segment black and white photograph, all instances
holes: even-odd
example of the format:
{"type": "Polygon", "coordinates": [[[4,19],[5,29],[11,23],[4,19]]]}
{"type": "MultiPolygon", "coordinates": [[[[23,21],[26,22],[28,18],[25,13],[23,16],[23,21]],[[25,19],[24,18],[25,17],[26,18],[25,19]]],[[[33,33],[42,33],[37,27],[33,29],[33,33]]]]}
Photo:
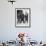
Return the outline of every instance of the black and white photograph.
{"type": "Polygon", "coordinates": [[[16,14],[15,17],[16,22],[15,20],[16,26],[17,27],[30,27],[30,20],[31,22],[30,18],[31,14],[30,15],[30,11],[31,13],[30,8],[16,8],[15,11],[16,14]]]}

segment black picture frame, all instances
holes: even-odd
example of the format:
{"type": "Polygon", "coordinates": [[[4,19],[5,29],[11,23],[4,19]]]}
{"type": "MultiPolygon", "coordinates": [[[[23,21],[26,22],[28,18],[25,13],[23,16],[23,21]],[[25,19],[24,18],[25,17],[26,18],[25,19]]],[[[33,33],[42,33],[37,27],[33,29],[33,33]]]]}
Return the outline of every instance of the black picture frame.
{"type": "Polygon", "coordinates": [[[30,8],[15,8],[15,26],[16,28],[30,28],[31,27],[31,9],[30,8]],[[23,19],[23,18],[25,18],[23,19]],[[24,17],[23,17],[24,16],[24,17]]]}

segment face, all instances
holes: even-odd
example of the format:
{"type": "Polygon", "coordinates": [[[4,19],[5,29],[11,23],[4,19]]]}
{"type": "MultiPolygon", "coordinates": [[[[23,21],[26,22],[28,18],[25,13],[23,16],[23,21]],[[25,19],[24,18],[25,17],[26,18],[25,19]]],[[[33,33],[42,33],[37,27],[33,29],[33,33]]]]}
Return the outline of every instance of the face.
{"type": "Polygon", "coordinates": [[[18,34],[20,35],[17,37],[22,38],[24,37],[24,34],[18,34]]]}

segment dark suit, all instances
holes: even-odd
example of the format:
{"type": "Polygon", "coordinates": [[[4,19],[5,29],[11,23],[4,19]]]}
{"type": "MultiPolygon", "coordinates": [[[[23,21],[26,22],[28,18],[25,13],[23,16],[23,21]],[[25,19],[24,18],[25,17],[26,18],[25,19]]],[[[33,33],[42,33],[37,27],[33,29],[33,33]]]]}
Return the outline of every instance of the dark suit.
{"type": "Polygon", "coordinates": [[[20,15],[21,21],[22,23],[22,20],[24,24],[24,14],[22,14],[20,15]]]}

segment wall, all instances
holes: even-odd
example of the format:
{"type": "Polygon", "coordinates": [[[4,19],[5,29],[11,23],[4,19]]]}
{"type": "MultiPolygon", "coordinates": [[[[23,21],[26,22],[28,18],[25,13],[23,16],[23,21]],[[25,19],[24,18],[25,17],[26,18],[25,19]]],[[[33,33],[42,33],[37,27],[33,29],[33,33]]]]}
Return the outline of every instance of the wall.
{"type": "Polygon", "coordinates": [[[45,38],[46,32],[46,20],[45,22],[46,18],[46,12],[45,14],[46,10],[46,5],[45,7],[46,3],[45,4],[46,1],[44,0],[17,0],[16,4],[15,2],[13,6],[10,2],[7,2],[7,0],[0,0],[0,41],[5,40],[5,41],[8,40],[12,40],[10,39],[15,40],[16,38],[18,33],[21,32],[25,32],[31,35],[30,37],[34,40],[41,41],[39,40],[44,40],[42,41],[46,40],[46,36],[45,38]],[[15,25],[15,8],[31,8],[31,28],[16,28],[15,25]]]}

